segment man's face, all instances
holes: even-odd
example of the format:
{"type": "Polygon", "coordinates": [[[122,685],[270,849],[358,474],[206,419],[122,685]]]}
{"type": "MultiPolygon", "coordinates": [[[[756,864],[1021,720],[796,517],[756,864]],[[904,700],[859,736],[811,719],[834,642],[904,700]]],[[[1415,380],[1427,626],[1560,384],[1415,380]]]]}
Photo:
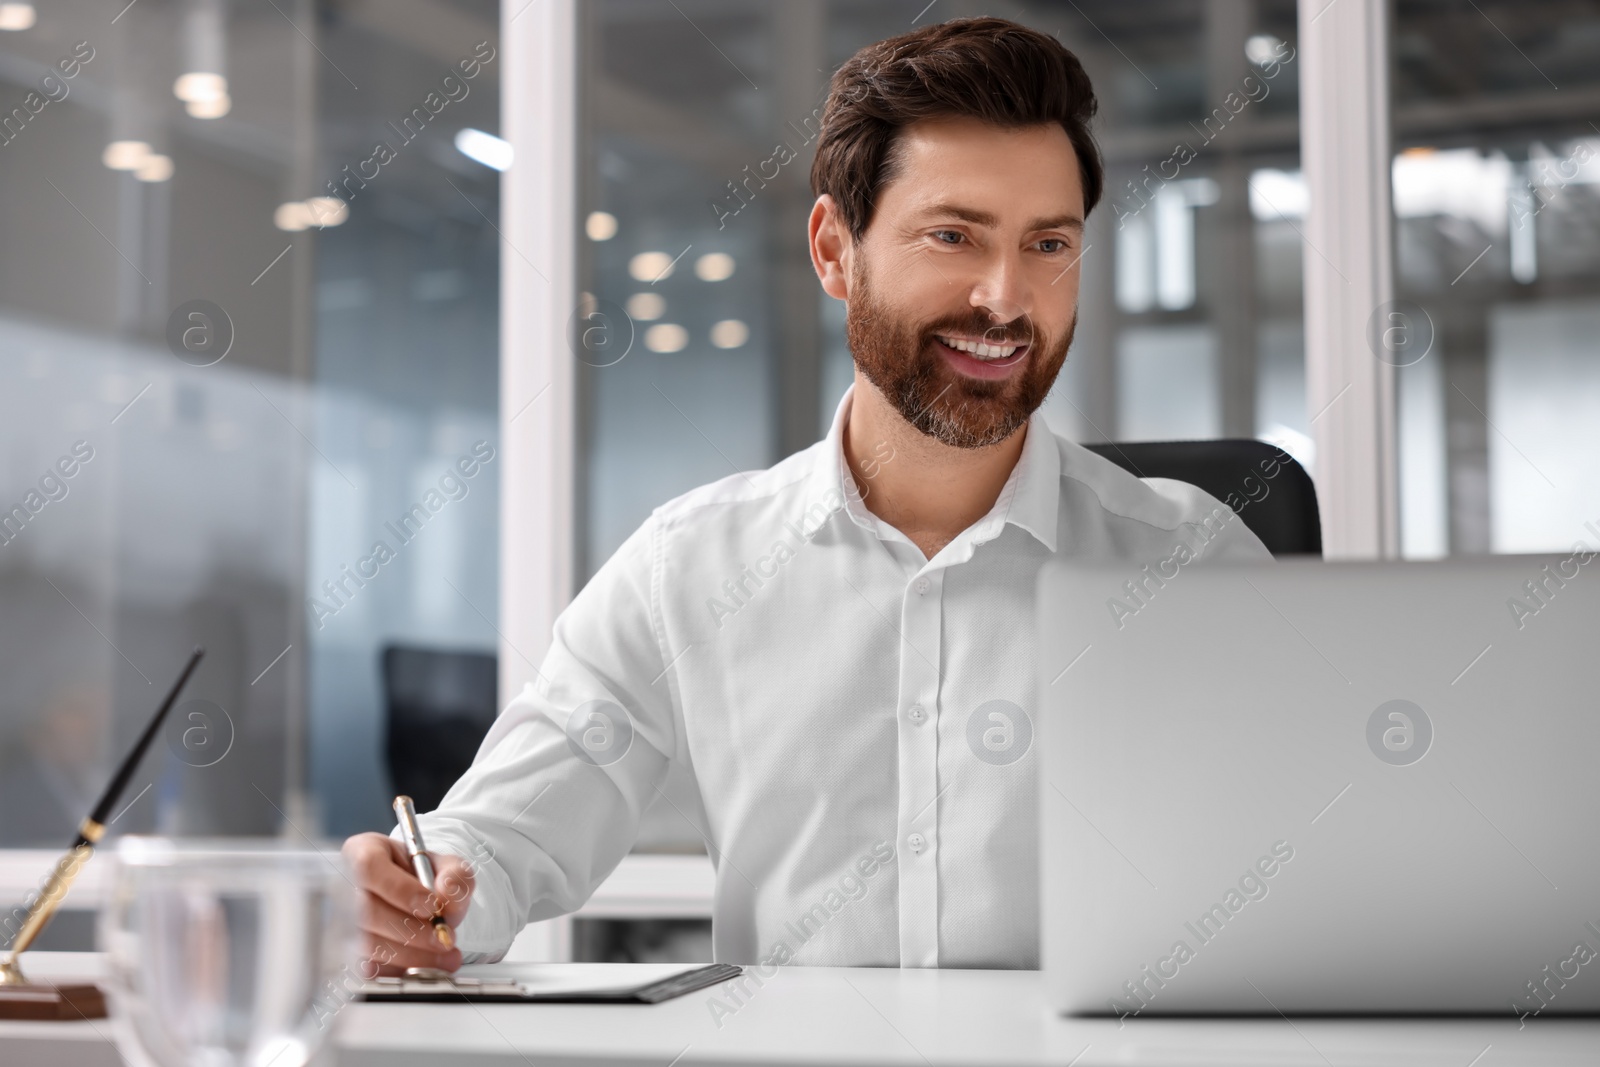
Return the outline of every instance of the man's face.
{"type": "Polygon", "coordinates": [[[846,335],[857,366],[908,422],[930,437],[957,447],[980,448],[1008,438],[1040,406],[1064,363],[1075,325],[1083,215],[1082,183],[1075,150],[1057,123],[1008,131],[972,118],[926,120],[905,128],[900,136],[901,170],[879,192],[876,209],[861,242],[851,252],[846,335]]]}

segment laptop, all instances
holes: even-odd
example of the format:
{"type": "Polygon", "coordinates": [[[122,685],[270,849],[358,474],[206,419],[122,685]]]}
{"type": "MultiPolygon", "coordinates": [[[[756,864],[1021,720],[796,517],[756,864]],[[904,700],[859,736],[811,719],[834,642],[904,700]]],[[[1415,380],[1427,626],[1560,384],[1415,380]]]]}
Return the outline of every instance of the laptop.
{"type": "Polygon", "coordinates": [[[1424,563],[1326,563],[1310,560],[1243,565],[1156,566],[1052,563],[1039,576],[1042,967],[1051,1004],[1061,1013],[1129,1018],[1191,1014],[1490,1014],[1530,1018],[1600,1011],[1600,556],[1581,552],[1424,563]]]}

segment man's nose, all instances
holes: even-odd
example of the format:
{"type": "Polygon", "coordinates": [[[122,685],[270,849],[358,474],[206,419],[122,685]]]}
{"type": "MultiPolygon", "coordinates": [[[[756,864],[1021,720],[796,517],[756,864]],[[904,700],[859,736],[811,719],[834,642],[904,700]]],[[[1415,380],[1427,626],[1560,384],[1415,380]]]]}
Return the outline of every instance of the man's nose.
{"type": "Polygon", "coordinates": [[[1019,253],[996,253],[984,265],[981,276],[971,291],[971,303],[990,312],[996,325],[1007,324],[1032,311],[1033,298],[1030,285],[1019,253]]]}

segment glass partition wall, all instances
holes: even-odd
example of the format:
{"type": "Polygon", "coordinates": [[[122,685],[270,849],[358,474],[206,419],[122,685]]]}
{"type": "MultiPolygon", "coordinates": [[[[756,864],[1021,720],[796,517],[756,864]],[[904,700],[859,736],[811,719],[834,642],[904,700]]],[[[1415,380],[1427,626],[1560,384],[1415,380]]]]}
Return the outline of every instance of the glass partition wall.
{"type": "MultiPolygon", "coordinates": [[[[196,643],[207,655],[116,814],[115,831],[328,836],[391,825],[378,652],[389,643],[494,651],[497,610],[499,168],[499,10],[494,0],[419,0],[404,7],[283,0],[146,0],[130,5],[54,0],[0,5],[0,288],[0,662],[6,682],[0,705],[0,849],[61,848],[196,643]]],[[[81,943],[87,928],[69,917],[51,928],[57,944],[81,943]]]]}
{"type": "Polygon", "coordinates": [[[1396,296],[1409,304],[1410,355],[1398,361],[1403,550],[1407,556],[1568,550],[1578,540],[1600,548],[1600,353],[1600,65],[1600,11],[1557,2],[1442,5],[1401,0],[1394,6],[1394,118],[1396,145],[1392,182],[1396,227],[1396,296]]]}

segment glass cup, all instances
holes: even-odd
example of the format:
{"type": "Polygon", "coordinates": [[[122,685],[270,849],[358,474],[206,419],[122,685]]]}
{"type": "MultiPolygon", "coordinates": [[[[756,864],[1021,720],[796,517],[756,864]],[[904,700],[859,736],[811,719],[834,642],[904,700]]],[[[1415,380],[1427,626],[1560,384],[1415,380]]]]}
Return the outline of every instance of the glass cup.
{"type": "Polygon", "coordinates": [[[267,839],[185,840],[130,836],[119,841],[110,892],[100,917],[100,938],[107,955],[110,1007],[119,1047],[132,1064],[149,1067],[304,1067],[361,983],[360,944],[356,921],[357,891],[337,850],[323,853],[267,839]]]}

